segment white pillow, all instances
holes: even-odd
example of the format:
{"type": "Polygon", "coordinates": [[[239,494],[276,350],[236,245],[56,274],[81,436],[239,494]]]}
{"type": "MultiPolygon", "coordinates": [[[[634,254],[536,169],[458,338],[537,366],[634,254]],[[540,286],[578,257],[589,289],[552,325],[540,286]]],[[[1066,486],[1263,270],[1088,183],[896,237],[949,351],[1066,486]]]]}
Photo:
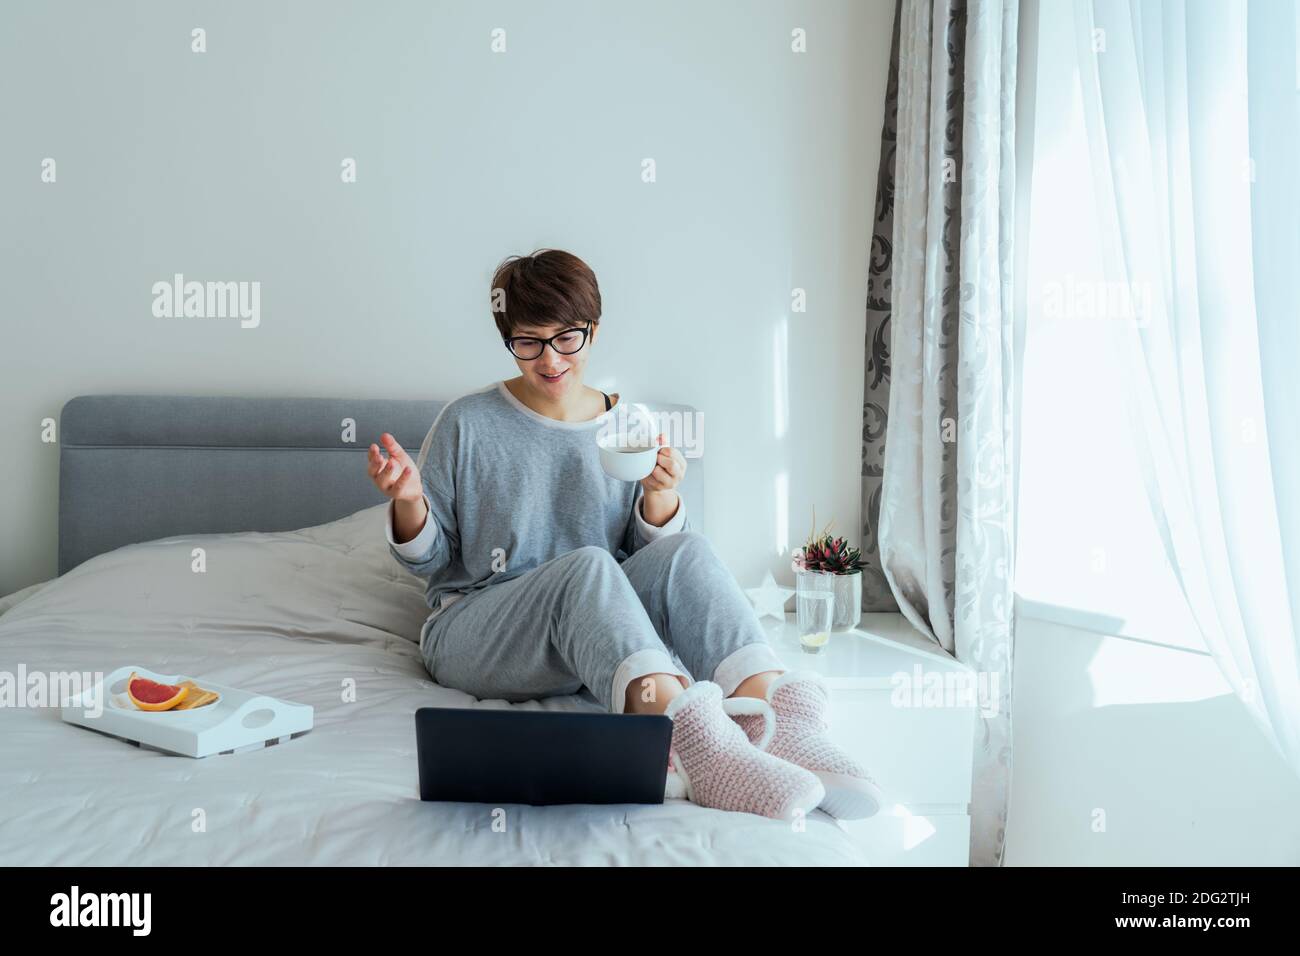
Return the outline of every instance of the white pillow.
{"type": "Polygon", "coordinates": [[[295,531],[184,535],[126,546],[93,558],[43,586],[0,617],[0,628],[38,622],[83,631],[95,629],[116,633],[166,630],[180,634],[197,630],[235,635],[252,631],[314,640],[388,644],[394,637],[418,644],[421,625],[430,612],[424,600],[424,581],[411,574],[389,554],[384,527],[386,505],[378,505],[332,522],[295,531]]]}

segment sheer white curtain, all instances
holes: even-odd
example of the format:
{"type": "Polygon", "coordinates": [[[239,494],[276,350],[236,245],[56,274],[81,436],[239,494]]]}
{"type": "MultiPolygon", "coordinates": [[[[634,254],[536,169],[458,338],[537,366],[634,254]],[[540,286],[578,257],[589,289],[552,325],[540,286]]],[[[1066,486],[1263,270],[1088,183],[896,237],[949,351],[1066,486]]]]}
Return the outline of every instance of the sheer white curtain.
{"type": "Polygon", "coordinates": [[[1171,563],[1209,651],[1265,733],[1300,773],[1300,479],[1296,450],[1300,407],[1296,277],[1300,271],[1294,162],[1297,118],[1295,0],[1176,2],[1172,0],[1075,0],[1081,86],[1109,282],[1119,283],[1141,307],[1120,332],[1124,384],[1150,503],[1171,563]]]}

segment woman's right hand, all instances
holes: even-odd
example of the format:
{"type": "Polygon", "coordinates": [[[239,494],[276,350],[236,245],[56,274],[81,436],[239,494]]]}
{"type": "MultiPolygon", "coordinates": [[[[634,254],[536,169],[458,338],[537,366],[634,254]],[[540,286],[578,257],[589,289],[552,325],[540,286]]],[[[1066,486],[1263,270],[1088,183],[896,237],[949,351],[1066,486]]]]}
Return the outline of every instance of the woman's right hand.
{"type": "Polygon", "coordinates": [[[388,458],[382,455],[378,445],[371,443],[369,451],[368,474],[375,485],[385,496],[394,501],[415,503],[423,501],[423,489],[421,479],[415,464],[390,433],[383,433],[380,438],[388,458]]]}

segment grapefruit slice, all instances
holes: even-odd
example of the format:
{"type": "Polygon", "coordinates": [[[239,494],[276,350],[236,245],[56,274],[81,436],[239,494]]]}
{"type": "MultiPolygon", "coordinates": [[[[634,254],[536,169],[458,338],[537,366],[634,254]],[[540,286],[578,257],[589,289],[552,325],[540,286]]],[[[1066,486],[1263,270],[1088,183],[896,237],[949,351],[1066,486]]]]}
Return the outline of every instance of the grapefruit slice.
{"type": "Polygon", "coordinates": [[[127,692],[130,699],[137,708],[147,711],[165,711],[171,709],[185,699],[189,692],[189,688],[185,686],[165,685],[139,676],[133,671],[128,679],[127,692]]]}

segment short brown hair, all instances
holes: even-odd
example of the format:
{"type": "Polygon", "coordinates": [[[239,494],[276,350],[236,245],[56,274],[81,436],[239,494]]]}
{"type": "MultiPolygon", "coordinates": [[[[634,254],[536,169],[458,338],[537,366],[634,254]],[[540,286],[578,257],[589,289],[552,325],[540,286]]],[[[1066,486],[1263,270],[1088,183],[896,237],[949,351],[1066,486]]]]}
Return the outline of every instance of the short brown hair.
{"type": "Polygon", "coordinates": [[[495,322],[503,339],[512,336],[523,326],[584,327],[590,322],[593,329],[598,326],[601,313],[601,297],[594,272],[578,257],[565,251],[545,249],[528,256],[510,256],[499,265],[493,277],[491,306],[495,322]]]}

